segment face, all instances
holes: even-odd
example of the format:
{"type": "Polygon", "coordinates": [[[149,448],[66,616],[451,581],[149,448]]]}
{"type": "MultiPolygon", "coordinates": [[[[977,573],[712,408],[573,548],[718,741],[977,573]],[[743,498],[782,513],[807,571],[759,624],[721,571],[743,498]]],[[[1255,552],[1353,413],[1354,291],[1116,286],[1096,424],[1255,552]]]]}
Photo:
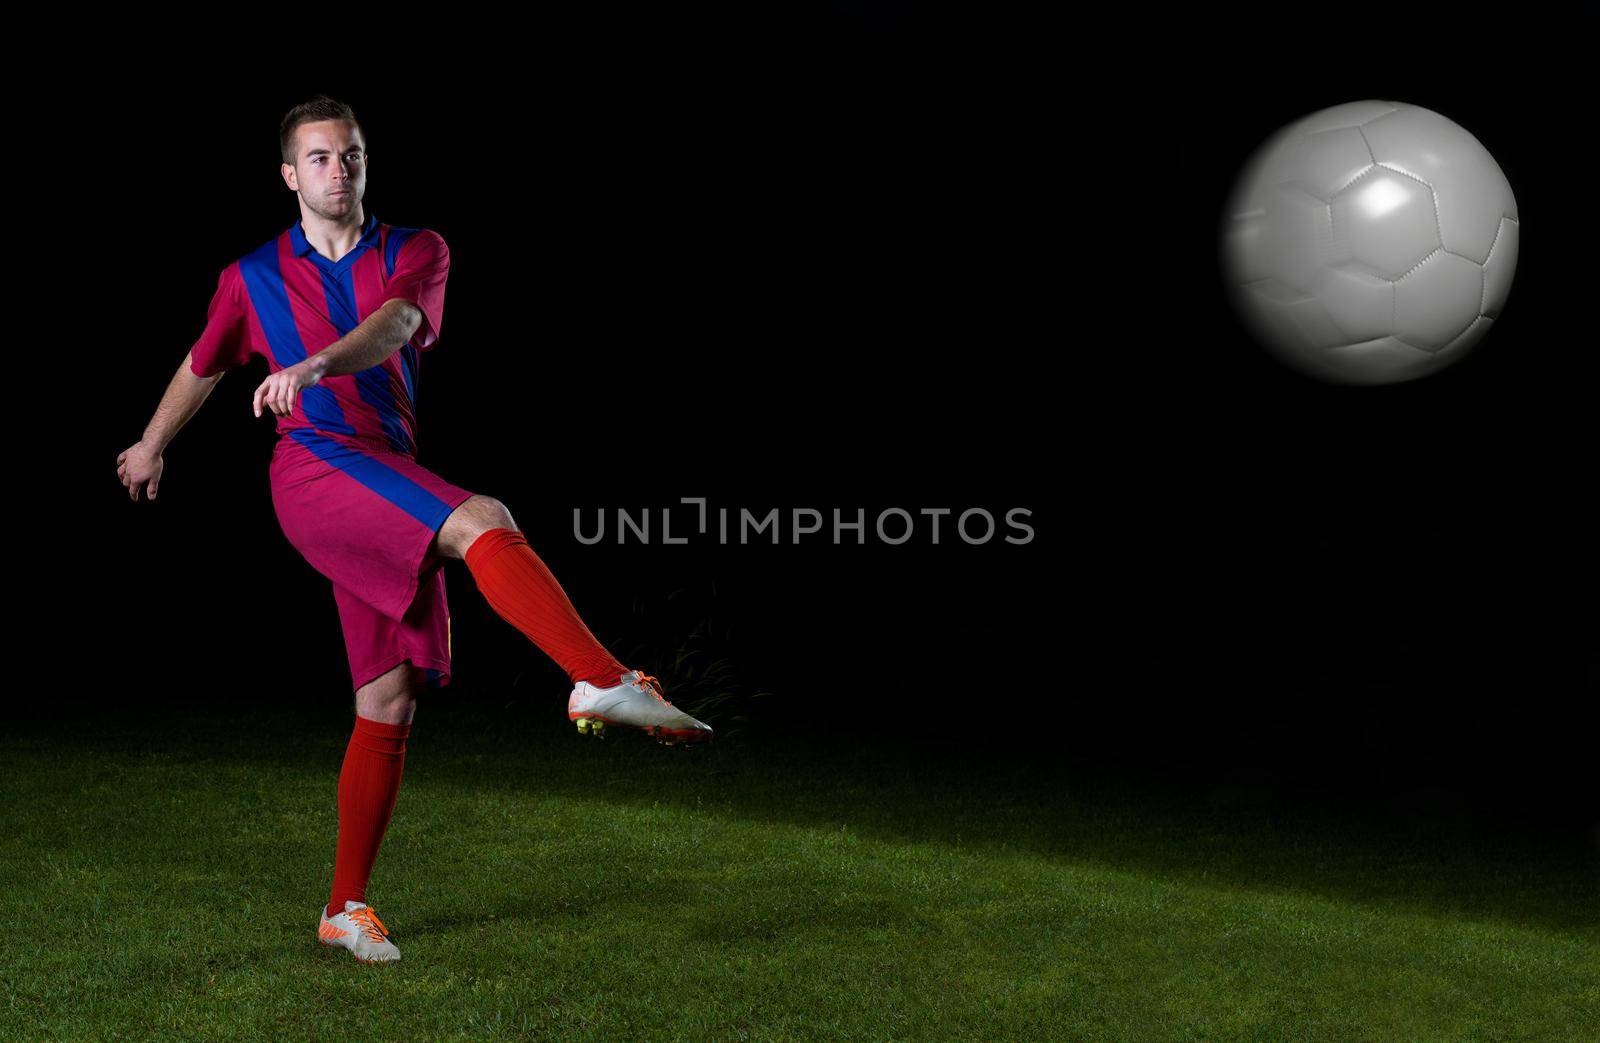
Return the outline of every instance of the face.
{"type": "Polygon", "coordinates": [[[360,131],[355,123],[341,119],[301,124],[296,131],[296,161],[293,167],[284,164],[282,169],[288,186],[300,195],[303,206],[319,216],[334,221],[342,221],[356,210],[364,194],[368,158],[360,131]]]}

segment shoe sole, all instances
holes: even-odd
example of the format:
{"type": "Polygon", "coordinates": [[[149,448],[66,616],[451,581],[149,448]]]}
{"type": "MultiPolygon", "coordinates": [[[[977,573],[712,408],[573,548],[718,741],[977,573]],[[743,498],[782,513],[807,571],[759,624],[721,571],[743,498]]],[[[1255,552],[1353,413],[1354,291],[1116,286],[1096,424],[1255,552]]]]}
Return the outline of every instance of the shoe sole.
{"type": "Polygon", "coordinates": [[[324,941],[320,938],[316,940],[320,947],[340,950],[348,953],[350,957],[358,962],[368,965],[381,965],[400,961],[400,957],[383,960],[365,958],[341,945],[324,941]]]}
{"type": "Polygon", "coordinates": [[[608,727],[636,730],[641,731],[655,739],[660,744],[670,746],[694,746],[711,742],[712,733],[695,729],[673,729],[657,725],[633,725],[609,719],[599,715],[581,714],[568,716],[575,724],[580,735],[603,739],[608,727]]]}

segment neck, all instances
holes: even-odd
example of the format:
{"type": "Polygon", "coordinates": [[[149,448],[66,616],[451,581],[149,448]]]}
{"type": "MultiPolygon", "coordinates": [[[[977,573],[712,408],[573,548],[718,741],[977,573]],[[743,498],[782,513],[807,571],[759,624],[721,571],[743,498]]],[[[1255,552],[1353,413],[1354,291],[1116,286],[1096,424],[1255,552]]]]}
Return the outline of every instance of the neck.
{"type": "Polygon", "coordinates": [[[364,204],[358,204],[346,219],[326,219],[302,207],[301,227],[306,239],[319,254],[336,262],[353,249],[360,239],[365,221],[364,204]]]}

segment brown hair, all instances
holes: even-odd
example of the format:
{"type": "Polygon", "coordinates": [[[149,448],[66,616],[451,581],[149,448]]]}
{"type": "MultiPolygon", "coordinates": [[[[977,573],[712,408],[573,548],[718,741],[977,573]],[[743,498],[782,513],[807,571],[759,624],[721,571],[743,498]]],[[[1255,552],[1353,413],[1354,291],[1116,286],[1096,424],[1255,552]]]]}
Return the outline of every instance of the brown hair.
{"type": "Polygon", "coordinates": [[[280,150],[283,162],[291,166],[295,165],[295,132],[300,124],[330,120],[347,120],[356,123],[358,130],[360,126],[351,107],[326,95],[319,95],[293,108],[283,117],[280,126],[280,150]]]}

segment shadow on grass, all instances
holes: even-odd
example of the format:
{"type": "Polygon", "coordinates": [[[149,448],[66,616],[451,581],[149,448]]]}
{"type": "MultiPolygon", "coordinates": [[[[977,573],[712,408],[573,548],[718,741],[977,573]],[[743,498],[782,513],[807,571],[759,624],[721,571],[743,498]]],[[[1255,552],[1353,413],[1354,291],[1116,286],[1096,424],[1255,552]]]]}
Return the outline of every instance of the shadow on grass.
{"type": "MultiPolygon", "coordinates": [[[[1325,897],[1389,913],[1406,912],[1463,920],[1506,921],[1600,944],[1600,837],[1585,828],[1525,825],[1503,816],[1480,818],[1379,806],[1350,796],[1307,790],[1189,787],[1122,774],[1037,751],[1016,759],[946,743],[870,743],[748,730],[738,741],[696,750],[666,749],[628,732],[598,743],[571,734],[557,698],[546,708],[460,690],[451,697],[435,694],[419,713],[408,748],[407,775],[466,790],[638,805],[674,802],[697,813],[834,831],[846,827],[866,838],[1038,857],[1225,889],[1325,897]]],[[[181,709],[158,720],[114,713],[87,720],[36,719],[7,729],[2,745],[45,751],[61,744],[100,751],[326,770],[332,787],[349,733],[349,708],[347,706],[181,709]]]]}

